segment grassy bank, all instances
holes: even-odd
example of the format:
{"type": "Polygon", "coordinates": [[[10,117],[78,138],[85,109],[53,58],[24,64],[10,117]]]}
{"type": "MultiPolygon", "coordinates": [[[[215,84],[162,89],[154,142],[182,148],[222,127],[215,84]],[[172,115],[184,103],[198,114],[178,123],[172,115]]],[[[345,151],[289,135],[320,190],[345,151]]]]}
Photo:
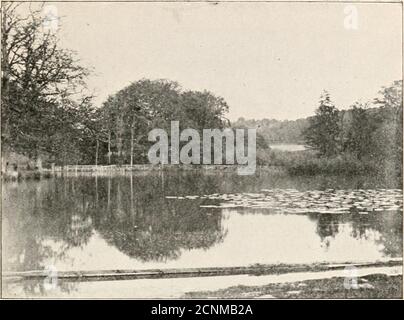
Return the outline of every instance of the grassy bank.
{"type": "Polygon", "coordinates": [[[355,175],[364,174],[371,171],[375,171],[376,167],[374,163],[366,161],[361,161],[349,156],[340,156],[331,158],[317,157],[309,153],[303,152],[288,158],[289,160],[284,164],[290,174],[297,175],[302,174],[306,175],[325,174],[340,175],[338,174],[355,175]]]}
{"type": "Polygon", "coordinates": [[[326,279],[310,280],[287,283],[277,283],[260,286],[236,286],[216,291],[193,292],[185,295],[185,298],[248,298],[266,299],[271,298],[296,299],[322,299],[326,298],[333,299],[384,299],[389,298],[398,299],[402,299],[402,283],[403,279],[401,275],[394,276],[390,276],[383,274],[373,274],[357,278],[358,284],[357,288],[346,289],[344,286],[344,277],[335,277],[326,279]]]}
{"type": "Polygon", "coordinates": [[[349,176],[354,175],[363,175],[370,174],[380,176],[380,178],[397,181],[397,184],[401,184],[402,178],[402,165],[393,160],[386,157],[377,157],[360,160],[352,154],[344,154],[332,157],[320,157],[313,151],[309,150],[289,152],[291,151],[271,150],[265,154],[259,157],[259,164],[267,164],[284,168],[290,175],[345,175],[349,176]]]}

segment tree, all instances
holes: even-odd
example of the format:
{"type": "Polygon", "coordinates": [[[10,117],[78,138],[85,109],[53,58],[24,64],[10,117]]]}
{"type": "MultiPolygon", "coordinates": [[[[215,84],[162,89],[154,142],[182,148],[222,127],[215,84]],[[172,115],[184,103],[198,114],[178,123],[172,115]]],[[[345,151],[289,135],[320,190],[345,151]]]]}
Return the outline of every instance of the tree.
{"type": "Polygon", "coordinates": [[[19,13],[20,7],[27,4],[10,2],[2,5],[2,23],[1,27],[2,41],[2,54],[1,58],[2,70],[2,115],[2,145],[3,155],[11,150],[34,157],[39,157],[46,148],[49,124],[56,119],[53,117],[61,111],[69,111],[63,105],[66,101],[75,98],[79,101],[85,87],[84,80],[89,73],[88,69],[80,66],[73,52],[59,47],[57,34],[49,30],[45,31],[42,27],[44,21],[39,10],[30,11],[29,15],[22,17],[19,13]]]}
{"type": "Polygon", "coordinates": [[[181,101],[184,120],[188,122],[188,126],[198,130],[213,128],[221,129],[229,125],[229,121],[225,117],[226,113],[228,112],[229,108],[226,102],[222,97],[218,97],[206,90],[202,92],[198,91],[187,91],[181,94],[181,101]]]}
{"type": "Polygon", "coordinates": [[[157,80],[142,79],[129,85],[107,99],[102,108],[110,135],[109,144],[111,152],[117,155],[118,164],[127,163],[142,162],[146,161],[146,152],[151,143],[147,139],[147,133],[154,128],[160,128],[170,132],[171,121],[179,121],[181,130],[187,128],[193,128],[200,131],[205,128],[224,128],[229,124],[224,116],[228,111],[228,106],[224,99],[206,91],[190,91],[182,92],[180,85],[174,81],[161,79],[157,80]]]}
{"type": "Polygon", "coordinates": [[[339,142],[340,130],[341,132],[339,112],[331,101],[329,93],[324,91],[320,98],[320,105],[316,112],[314,117],[310,118],[309,127],[304,132],[304,136],[307,146],[310,148],[318,151],[320,155],[328,156],[332,156],[338,153],[340,149],[339,142]]]}
{"type": "Polygon", "coordinates": [[[403,149],[403,110],[402,89],[403,83],[401,79],[393,82],[390,86],[382,88],[379,92],[379,97],[374,100],[375,104],[379,106],[380,109],[376,116],[375,120],[379,124],[373,135],[382,166],[386,168],[386,172],[390,168],[398,177],[402,177],[403,149]]]}
{"type": "Polygon", "coordinates": [[[352,106],[348,113],[350,118],[349,124],[346,130],[346,141],[344,141],[344,150],[350,153],[355,154],[358,160],[362,160],[363,156],[374,156],[375,150],[375,146],[373,134],[377,127],[377,124],[372,113],[370,111],[367,104],[356,103],[356,104],[352,106]]]}

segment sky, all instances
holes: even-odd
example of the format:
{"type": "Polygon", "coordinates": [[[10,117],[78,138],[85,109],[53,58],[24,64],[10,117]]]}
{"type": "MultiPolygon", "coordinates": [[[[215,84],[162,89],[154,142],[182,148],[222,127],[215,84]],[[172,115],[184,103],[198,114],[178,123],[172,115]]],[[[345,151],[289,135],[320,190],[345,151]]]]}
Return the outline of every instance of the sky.
{"type": "Polygon", "coordinates": [[[62,46],[77,51],[82,63],[93,68],[95,73],[88,79],[88,88],[96,94],[95,105],[101,105],[108,95],[116,92],[132,82],[143,78],[158,79],[162,78],[177,81],[186,90],[208,90],[224,98],[230,106],[229,119],[234,120],[239,117],[254,118],[295,119],[312,115],[318,104],[319,96],[324,89],[330,92],[332,99],[338,108],[347,108],[356,101],[367,101],[374,98],[381,86],[387,86],[395,80],[402,79],[401,49],[402,43],[402,13],[400,4],[355,4],[357,12],[357,29],[346,28],[347,11],[345,3],[223,3],[215,4],[203,3],[71,3],[51,3],[62,18],[59,29],[62,46]]]}

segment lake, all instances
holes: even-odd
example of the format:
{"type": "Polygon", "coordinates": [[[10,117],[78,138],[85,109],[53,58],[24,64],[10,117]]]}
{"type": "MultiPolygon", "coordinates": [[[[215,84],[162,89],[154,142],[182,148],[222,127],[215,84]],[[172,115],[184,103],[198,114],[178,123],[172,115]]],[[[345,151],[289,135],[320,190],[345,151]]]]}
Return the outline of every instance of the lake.
{"type": "Polygon", "coordinates": [[[292,177],[285,174],[258,173],[254,176],[239,176],[233,173],[175,171],[171,172],[129,173],[125,175],[103,176],[67,176],[36,181],[4,182],[2,192],[3,234],[3,271],[42,270],[50,265],[61,271],[208,267],[245,266],[258,263],[265,264],[330,262],[330,263],[383,261],[402,257],[402,191],[374,177],[292,177]]]}

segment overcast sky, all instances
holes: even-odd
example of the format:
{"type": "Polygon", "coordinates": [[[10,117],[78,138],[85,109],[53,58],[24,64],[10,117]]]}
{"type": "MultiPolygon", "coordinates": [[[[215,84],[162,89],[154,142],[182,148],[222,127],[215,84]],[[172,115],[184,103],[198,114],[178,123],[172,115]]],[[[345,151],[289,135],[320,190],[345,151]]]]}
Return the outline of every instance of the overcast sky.
{"type": "Polygon", "coordinates": [[[327,89],[338,107],[345,108],[358,99],[364,101],[374,98],[380,87],[402,78],[401,53],[401,6],[397,4],[366,4],[356,5],[358,12],[358,30],[346,29],[344,25],[346,4],[290,3],[221,3],[217,5],[202,3],[54,3],[60,16],[64,16],[61,27],[62,46],[76,50],[84,63],[94,68],[96,74],[89,79],[89,88],[97,93],[96,104],[100,105],[108,95],[143,77],[152,79],[163,78],[178,81],[184,89],[208,90],[225,98],[230,107],[229,117],[295,119],[313,114],[321,91],[327,89]]]}

